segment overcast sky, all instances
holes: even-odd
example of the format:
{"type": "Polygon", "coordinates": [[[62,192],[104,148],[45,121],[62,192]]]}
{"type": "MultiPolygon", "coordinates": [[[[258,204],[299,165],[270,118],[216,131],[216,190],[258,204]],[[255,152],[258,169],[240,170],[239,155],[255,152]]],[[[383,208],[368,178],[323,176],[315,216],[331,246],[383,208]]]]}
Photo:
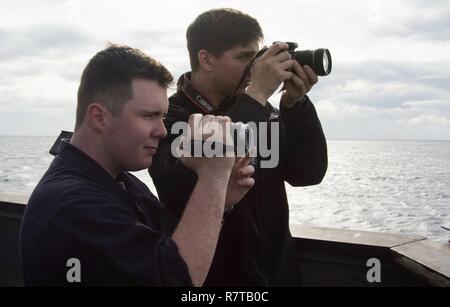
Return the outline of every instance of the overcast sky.
{"type": "MultiPolygon", "coordinates": [[[[60,130],[73,130],[76,104],[76,93],[81,72],[89,59],[109,42],[124,44],[139,48],[162,62],[176,77],[189,69],[184,30],[199,13],[211,8],[228,7],[239,9],[257,18],[263,28],[266,45],[278,40],[297,41],[306,49],[326,47],[331,51],[333,58],[333,70],[331,76],[323,77],[309,95],[317,107],[327,138],[417,139],[450,140],[450,0],[349,0],[343,1],[309,0],[299,1],[269,0],[225,1],[214,0],[156,1],[115,1],[47,0],[41,1],[1,0],[0,5],[0,135],[57,135],[60,130]]],[[[277,106],[278,96],[271,101],[277,106]]]]}

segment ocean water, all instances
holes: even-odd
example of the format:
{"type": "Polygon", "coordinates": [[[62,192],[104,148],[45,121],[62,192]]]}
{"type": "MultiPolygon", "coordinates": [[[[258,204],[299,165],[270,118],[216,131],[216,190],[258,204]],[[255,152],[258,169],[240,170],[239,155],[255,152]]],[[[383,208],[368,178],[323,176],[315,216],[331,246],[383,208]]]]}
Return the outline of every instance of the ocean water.
{"type": "MultiPolygon", "coordinates": [[[[441,225],[450,225],[450,142],[426,141],[375,141],[353,140],[328,140],[329,166],[326,176],[320,185],[309,187],[292,187],[286,183],[287,192],[290,205],[290,222],[319,226],[425,236],[436,241],[448,241],[450,233],[440,228],[441,225]]],[[[51,137],[12,137],[0,136],[0,193],[26,195],[30,194],[52,160],[52,156],[48,152],[55,138],[51,137]]],[[[148,185],[152,191],[156,191],[146,171],[134,173],[148,185]]]]}

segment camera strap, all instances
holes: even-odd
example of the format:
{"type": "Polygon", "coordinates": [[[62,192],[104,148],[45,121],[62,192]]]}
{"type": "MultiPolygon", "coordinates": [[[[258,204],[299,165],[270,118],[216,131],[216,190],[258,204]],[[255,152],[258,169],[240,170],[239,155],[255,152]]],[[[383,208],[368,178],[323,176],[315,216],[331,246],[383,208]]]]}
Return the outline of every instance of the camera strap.
{"type": "Polygon", "coordinates": [[[251,62],[246,66],[244,70],[240,80],[234,92],[234,96],[246,78],[250,70],[257,58],[258,58],[264,53],[268,50],[267,46],[259,51],[258,52],[251,62]]]}
{"type": "Polygon", "coordinates": [[[211,113],[214,109],[205,97],[205,96],[201,94],[198,90],[196,90],[190,81],[190,77],[191,73],[189,72],[182,75],[179,79],[177,83],[177,91],[181,92],[195,105],[199,108],[205,113],[211,113]]]}
{"type": "Polygon", "coordinates": [[[245,67],[241,77],[232,95],[224,100],[221,105],[221,108],[226,110],[232,106],[237,93],[242,84],[245,80],[253,65],[257,58],[259,58],[262,54],[268,50],[267,46],[259,51],[249,64],[245,67]]]}

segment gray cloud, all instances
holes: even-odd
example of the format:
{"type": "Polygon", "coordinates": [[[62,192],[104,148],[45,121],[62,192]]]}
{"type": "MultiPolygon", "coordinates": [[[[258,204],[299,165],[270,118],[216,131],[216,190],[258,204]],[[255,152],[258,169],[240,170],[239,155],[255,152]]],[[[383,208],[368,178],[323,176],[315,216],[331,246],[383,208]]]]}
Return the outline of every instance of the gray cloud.
{"type": "Polygon", "coordinates": [[[450,1],[430,1],[414,0],[405,2],[408,7],[415,6],[415,14],[406,18],[394,20],[384,25],[380,25],[372,31],[375,35],[397,38],[408,38],[418,40],[444,42],[444,43],[450,40],[450,1]]]}
{"type": "Polygon", "coordinates": [[[151,48],[163,48],[168,50],[166,51],[173,51],[178,52],[178,50],[172,48],[186,48],[186,40],[183,31],[179,29],[175,30],[170,30],[166,29],[165,31],[161,31],[139,30],[130,32],[127,36],[129,37],[131,41],[137,44],[143,44],[151,48]]]}
{"type": "Polygon", "coordinates": [[[36,67],[37,66],[21,65],[22,66],[0,64],[0,71],[2,72],[0,75],[0,81],[3,85],[4,84],[11,81],[12,80],[25,75],[28,76],[36,76],[42,73],[42,68],[36,67]]]}
{"type": "Polygon", "coordinates": [[[68,52],[74,52],[90,45],[93,41],[91,37],[83,32],[64,25],[52,24],[39,25],[31,28],[14,29],[4,28],[0,28],[0,57],[1,61],[8,61],[16,59],[20,59],[25,57],[54,56],[56,57],[63,56],[68,52]]]}
{"type": "Polygon", "coordinates": [[[366,61],[358,63],[340,63],[339,67],[335,69],[336,73],[335,79],[347,81],[356,78],[361,78],[373,82],[396,82],[422,84],[439,89],[449,89],[450,79],[450,63],[436,62],[397,62],[386,60],[374,60],[372,61],[366,61]]]}
{"type": "Polygon", "coordinates": [[[0,112],[2,115],[2,119],[0,123],[0,130],[2,135],[57,135],[62,130],[73,130],[75,118],[75,96],[72,100],[59,97],[30,96],[11,90],[4,90],[0,99],[0,112]]]}
{"type": "MultiPolygon", "coordinates": [[[[170,4],[159,4],[143,1],[124,8],[121,2],[114,3],[106,0],[90,2],[45,0],[24,10],[20,4],[13,4],[13,12],[8,5],[4,5],[4,23],[0,22],[0,134],[57,134],[60,129],[72,129],[76,99],[76,90],[82,70],[92,56],[109,41],[139,48],[159,60],[177,77],[190,68],[185,37],[186,27],[199,12],[210,7],[201,1],[180,3],[169,0],[170,4]],[[1,24],[17,26],[5,28],[1,24]],[[71,4],[80,4],[79,8],[71,4]]],[[[416,49],[410,54],[407,49],[410,45],[426,50],[432,49],[430,54],[442,59],[450,39],[450,2],[438,0],[403,0],[404,4],[392,6],[388,3],[377,4],[380,14],[370,21],[371,32],[365,32],[365,26],[350,35],[336,22],[335,29],[325,29],[343,43],[336,45],[344,48],[359,47],[347,50],[349,56],[355,55],[355,62],[344,63],[337,58],[331,76],[322,79],[310,94],[317,107],[326,131],[334,133],[333,137],[362,137],[427,138],[450,138],[450,114],[450,62],[421,62],[416,49]],[[405,61],[374,60],[358,63],[361,58],[379,58],[390,59],[387,49],[400,51],[405,61]],[[360,46],[353,46],[353,41],[348,37],[363,38],[360,46]],[[397,12],[387,11],[391,7],[402,7],[406,10],[397,12]],[[371,38],[374,33],[381,37],[379,44],[371,38]],[[365,47],[375,49],[366,53],[365,47]],[[394,15],[399,18],[385,18],[394,15]],[[383,49],[385,40],[388,45],[383,49]]],[[[302,30],[297,19],[288,18],[278,22],[281,12],[267,14],[267,4],[260,5],[266,11],[258,10],[254,3],[248,3],[248,9],[243,9],[257,17],[269,35],[272,28],[281,27],[281,34],[297,37],[302,30]],[[297,20],[294,27],[284,27],[291,20],[297,20]]],[[[310,8],[306,14],[314,16],[322,5],[303,3],[301,8],[310,8]]],[[[359,2],[354,2],[354,14],[365,14],[359,2]]],[[[341,22],[346,27],[359,27],[351,22],[361,20],[349,17],[349,23],[341,22]]],[[[335,4],[338,20],[351,15],[338,10],[335,4]]],[[[295,8],[292,1],[283,5],[295,8]]],[[[310,30],[317,37],[317,32],[310,30]]]]}
{"type": "Polygon", "coordinates": [[[332,98],[336,101],[371,107],[378,109],[411,108],[410,102],[425,102],[436,101],[447,102],[439,105],[430,105],[429,107],[447,112],[450,101],[450,87],[450,64],[437,62],[431,63],[420,63],[406,62],[400,63],[388,61],[367,61],[360,63],[343,63],[333,71],[329,77],[323,78],[317,86],[318,90],[315,94],[319,100],[332,98]]]}
{"type": "Polygon", "coordinates": [[[63,98],[59,95],[55,95],[54,97],[50,97],[42,95],[32,95],[17,88],[6,88],[0,87],[2,94],[0,97],[0,111],[5,112],[17,112],[19,113],[25,110],[30,111],[40,111],[44,112],[49,111],[58,111],[70,109],[75,110],[75,105],[76,97],[74,96],[69,99],[63,98]]]}
{"type": "Polygon", "coordinates": [[[66,130],[73,131],[75,116],[73,112],[62,112],[59,110],[50,110],[22,109],[20,111],[16,110],[2,111],[2,121],[0,124],[1,135],[50,135],[57,136],[61,130],[66,130]]]}
{"type": "Polygon", "coordinates": [[[449,7],[450,5],[450,1],[448,0],[402,0],[404,1],[406,5],[412,5],[419,9],[431,8],[440,9],[444,9],[449,7]]]}

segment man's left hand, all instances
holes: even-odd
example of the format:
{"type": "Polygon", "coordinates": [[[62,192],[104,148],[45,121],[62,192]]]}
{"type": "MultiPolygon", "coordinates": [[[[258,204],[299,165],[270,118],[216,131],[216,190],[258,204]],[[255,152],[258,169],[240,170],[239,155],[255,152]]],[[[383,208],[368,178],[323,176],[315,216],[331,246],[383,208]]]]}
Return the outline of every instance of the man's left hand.
{"type": "Polygon", "coordinates": [[[228,184],[225,203],[225,208],[230,208],[241,200],[254,185],[255,181],[251,176],[252,176],[255,170],[253,166],[248,164],[252,158],[245,156],[240,159],[236,159],[228,184]]]}
{"type": "Polygon", "coordinates": [[[318,78],[314,71],[308,66],[306,65],[302,67],[296,60],[293,60],[294,63],[292,72],[295,72],[292,78],[284,83],[284,87],[285,91],[281,98],[281,102],[283,106],[290,107],[294,106],[296,102],[307,94],[311,89],[318,81],[318,78]]]}

